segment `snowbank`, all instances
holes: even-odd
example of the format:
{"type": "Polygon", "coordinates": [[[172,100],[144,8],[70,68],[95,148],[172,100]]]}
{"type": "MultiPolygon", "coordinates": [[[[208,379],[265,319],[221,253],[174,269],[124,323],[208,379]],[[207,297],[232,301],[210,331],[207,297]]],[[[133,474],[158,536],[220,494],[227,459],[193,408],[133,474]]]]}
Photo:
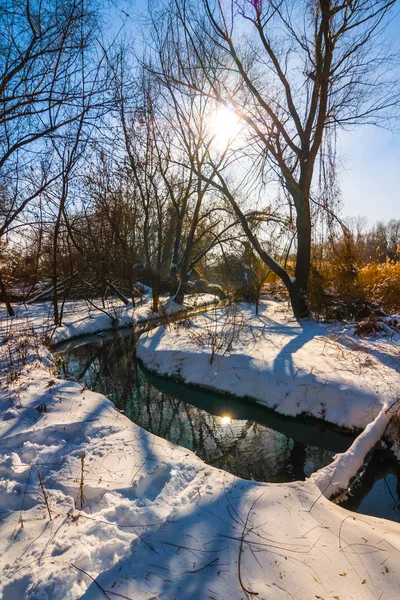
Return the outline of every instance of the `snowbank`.
{"type": "Polygon", "coordinates": [[[364,464],[364,459],[382,437],[389,423],[392,414],[388,411],[382,410],[372,423],[368,424],[364,431],[359,435],[348,450],[335,456],[333,462],[310,476],[326,497],[329,498],[341,491],[346,489],[351,480],[358,472],[364,464]]]}
{"type": "Polygon", "coordinates": [[[114,298],[107,301],[103,309],[101,299],[92,300],[92,304],[83,300],[66,301],[64,308],[63,326],[54,330],[53,321],[53,308],[51,302],[47,302],[30,305],[14,305],[16,316],[11,318],[7,316],[4,308],[0,308],[0,335],[2,339],[11,337],[15,335],[32,334],[48,337],[53,345],[78,336],[93,334],[115,328],[114,320],[117,320],[117,328],[131,327],[137,324],[159,319],[162,315],[170,315],[184,311],[194,311],[211,304],[219,302],[219,298],[211,294],[195,294],[186,296],[184,306],[177,304],[167,297],[161,297],[159,313],[153,313],[151,293],[147,293],[134,307],[131,303],[125,306],[122,302],[114,298]]]}
{"type": "Polygon", "coordinates": [[[269,301],[260,305],[260,313],[257,317],[252,306],[241,304],[239,313],[232,313],[232,308],[215,310],[193,320],[192,327],[184,328],[179,324],[166,328],[160,327],[142,335],[139,341],[137,355],[150,370],[162,375],[179,378],[188,383],[226,392],[241,397],[250,397],[282,414],[294,416],[305,413],[341,426],[363,428],[400,396],[400,334],[395,334],[391,339],[385,338],[368,340],[355,337],[350,327],[324,325],[307,320],[297,323],[280,302],[269,301]]]}
{"type": "MultiPolygon", "coordinates": [[[[260,600],[331,598],[366,600],[382,597],[386,600],[398,600],[400,524],[353,514],[327,501],[314,480],[285,484],[265,484],[242,480],[204,464],[192,453],[144,431],[118,412],[105,397],[84,389],[77,383],[55,379],[48,351],[37,344],[18,379],[3,372],[0,383],[0,598],[7,600],[96,600],[104,598],[179,600],[235,600],[256,594],[260,600]]],[[[167,337],[161,328],[145,339],[144,346],[167,337]]],[[[172,348],[177,349],[177,333],[170,327],[172,348]]],[[[182,343],[187,348],[186,332],[180,328],[182,343]]]]}

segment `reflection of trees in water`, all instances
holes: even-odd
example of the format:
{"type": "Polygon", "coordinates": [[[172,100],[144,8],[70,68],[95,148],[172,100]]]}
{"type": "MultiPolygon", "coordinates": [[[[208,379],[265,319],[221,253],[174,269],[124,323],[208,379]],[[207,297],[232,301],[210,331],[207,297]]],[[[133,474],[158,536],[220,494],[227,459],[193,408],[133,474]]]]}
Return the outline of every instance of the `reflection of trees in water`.
{"type": "Polygon", "coordinates": [[[151,386],[140,372],[138,387],[126,406],[126,414],[135,422],[152,432],[195,451],[201,458],[210,464],[230,471],[240,476],[264,479],[272,477],[281,468],[290,451],[291,440],[282,435],[252,421],[233,421],[228,425],[221,425],[220,418],[165,394],[151,386]]]}
{"type": "Polygon", "coordinates": [[[135,335],[117,335],[112,338],[81,346],[66,353],[65,376],[83,380],[89,388],[107,395],[131,420],[153,433],[192,450],[208,463],[242,477],[270,481],[284,481],[302,479],[312,471],[329,462],[332,453],[291,439],[279,432],[251,420],[233,420],[228,424],[222,424],[220,418],[190,404],[190,390],[187,391],[187,404],[185,395],[178,398],[165,394],[151,385],[143,372],[138,369],[135,354],[135,335]]]}
{"type": "Polygon", "coordinates": [[[131,394],[132,387],[137,383],[137,365],[135,359],[135,347],[136,339],[133,334],[128,336],[116,336],[112,338],[98,341],[90,344],[79,346],[65,353],[66,361],[63,365],[63,373],[66,377],[85,381],[87,386],[110,397],[119,409],[123,410],[131,394]]]}

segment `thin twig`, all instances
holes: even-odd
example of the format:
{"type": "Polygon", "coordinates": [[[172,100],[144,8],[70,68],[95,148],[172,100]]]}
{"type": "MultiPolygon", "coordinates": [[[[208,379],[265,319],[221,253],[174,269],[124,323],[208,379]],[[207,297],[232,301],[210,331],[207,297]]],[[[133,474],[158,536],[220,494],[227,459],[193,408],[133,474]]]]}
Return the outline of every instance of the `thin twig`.
{"type": "Polygon", "coordinates": [[[240,540],[239,554],[238,559],[238,576],[240,584],[242,588],[247,594],[252,595],[259,595],[259,593],[257,592],[250,591],[243,583],[241,575],[241,558],[242,556],[244,539],[246,535],[247,531],[247,526],[250,515],[256,503],[262,496],[266,492],[264,492],[255,499],[250,508],[247,515],[242,532],[240,540]]]}
{"type": "Polygon", "coordinates": [[[133,600],[133,599],[127,596],[123,595],[119,593],[108,590],[106,590],[88,573],[84,570],[71,563],[71,564],[75,569],[84,574],[91,579],[94,583],[101,591],[108,600],[112,600],[108,594],[113,594],[111,595],[117,596],[126,600],[133,600]]]}
{"type": "Polygon", "coordinates": [[[218,565],[214,563],[216,563],[219,561],[219,557],[217,557],[204,566],[198,569],[194,570],[185,571],[184,573],[196,573],[201,571],[211,566],[216,566],[218,565]]]}
{"type": "Polygon", "coordinates": [[[80,509],[82,510],[85,498],[83,489],[84,487],[84,470],[85,452],[81,452],[81,475],[79,488],[80,504],[80,509]]]}
{"type": "Polygon", "coordinates": [[[72,563],[70,565],[80,572],[84,574],[91,579],[94,583],[101,591],[108,600],[112,600],[104,588],[88,573],[82,569],[78,568],[77,566],[72,563]]]}
{"type": "Polygon", "coordinates": [[[49,516],[49,520],[52,521],[52,517],[51,513],[48,499],[48,495],[45,490],[43,481],[39,470],[37,466],[36,468],[39,481],[39,485],[49,516]]]}

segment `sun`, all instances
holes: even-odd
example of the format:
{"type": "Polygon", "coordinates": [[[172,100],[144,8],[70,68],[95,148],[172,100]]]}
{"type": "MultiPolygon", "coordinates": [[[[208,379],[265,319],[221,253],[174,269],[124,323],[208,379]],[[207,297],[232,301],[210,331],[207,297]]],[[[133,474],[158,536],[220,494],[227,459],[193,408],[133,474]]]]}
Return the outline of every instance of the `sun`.
{"type": "Polygon", "coordinates": [[[236,112],[230,107],[222,106],[217,108],[213,116],[211,127],[212,135],[213,133],[216,147],[221,150],[225,149],[230,144],[235,140],[239,133],[240,127],[240,120],[236,112]]]}

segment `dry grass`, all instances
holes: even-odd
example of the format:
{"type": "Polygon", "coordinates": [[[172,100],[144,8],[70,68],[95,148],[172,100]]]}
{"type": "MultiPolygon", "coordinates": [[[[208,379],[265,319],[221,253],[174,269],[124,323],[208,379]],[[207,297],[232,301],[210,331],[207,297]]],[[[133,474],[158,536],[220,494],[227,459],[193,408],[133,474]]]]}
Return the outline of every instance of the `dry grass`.
{"type": "Polygon", "coordinates": [[[400,262],[392,262],[388,261],[384,263],[372,262],[360,268],[358,274],[358,279],[366,297],[371,300],[377,302],[390,312],[396,312],[400,311],[400,262]]]}
{"type": "MultiPolygon", "coordinates": [[[[325,314],[331,303],[336,301],[340,301],[354,308],[363,306],[370,307],[377,304],[391,314],[400,312],[400,262],[388,261],[383,263],[373,262],[360,266],[356,263],[345,260],[335,259],[331,260],[319,261],[317,266],[313,265],[310,274],[308,296],[313,313],[325,314]]],[[[263,286],[263,292],[273,296],[278,296],[284,300],[289,300],[287,292],[283,284],[275,274],[271,273],[263,286]]],[[[357,319],[366,316],[356,314],[349,315],[357,319]]],[[[292,264],[289,269],[292,273],[292,264]]]]}
{"type": "Polygon", "coordinates": [[[309,298],[313,307],[320,305],[326,291],[336,298],[345,302],[362,302],[377,304],[391,314],[400,311],[400,262],[394,262],[388,261],[384,263],[372,262],[362,266],[351,264],[340,263],[333,261],[325,261],[318,266],[318,270],[312,270],[310,278],[309,298]]]}

